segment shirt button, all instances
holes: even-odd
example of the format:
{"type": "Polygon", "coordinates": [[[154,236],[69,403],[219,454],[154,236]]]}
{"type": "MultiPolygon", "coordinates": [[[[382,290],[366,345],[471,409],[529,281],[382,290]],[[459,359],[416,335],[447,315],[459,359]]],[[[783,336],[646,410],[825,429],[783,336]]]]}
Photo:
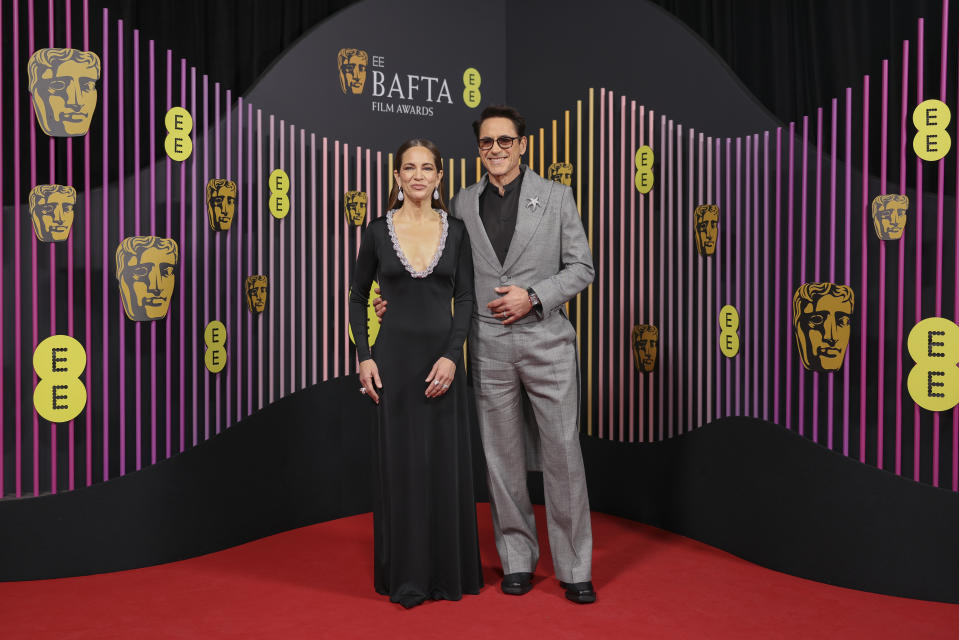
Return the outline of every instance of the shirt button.
{"type": "Polygon", "coordinates": [[[508,275],[504,275],[500,277],[500,279],[501,283],[505,283],[508,282],[509,278],[508,275]]]}

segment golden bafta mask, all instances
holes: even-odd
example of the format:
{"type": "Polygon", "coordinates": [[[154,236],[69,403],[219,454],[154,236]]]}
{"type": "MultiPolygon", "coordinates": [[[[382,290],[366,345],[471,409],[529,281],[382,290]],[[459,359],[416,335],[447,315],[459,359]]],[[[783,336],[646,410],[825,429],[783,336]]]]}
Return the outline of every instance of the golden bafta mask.
{"type": "Polygon", "coordinates": [[[573,165],[570,163],[554,163],[549,166],[548,175],[549,179],[567,186],[571,186],[572,184],[573,165]]]}
{"type": "Polygon", "coordinates": [[[633,327],[631,334],[631,340],[634,362],[637,369],[642,372],[650,372],[655,369],[658,352],[658,345],[659,331],[656,326],[645,324],[640,324],[633,327]]]}
{"type": "Polygon", "coordinates": [[[36,51],[28,60],[28,86],[38,123],[45,134],[52,137],[71,137],[84,135],[88,132],[91,120],[97,105],[98,95],[96,84],[100,77],[101,63],[96,53],[67,48],[47,48],[36,51]]]}
{"type": "Polygon", "coordinates": [[[267,301],[268,289],[268,277],[265,275],[252,275],[245,278],[245,294],[249,311],[256,313],[262,313],[265,309],[267,301]]]}
{"type": "Polygon", "coordinates": [[[76,191],[72,186],[50,185],[38,185],[31,190],[29,196],[29,209],[35,233],[40,242],[60,242],[66,240],[69,236],[74,218],[74,208],[76,200],[76,191]]]}
{"type": "Polygon", "coordinates": [[[796,341],[802,362],[808,370],[820,372],[831,372],[841,368],[850,337],[852,316],[854,308],[854,294],[851,287],[825,282],[803,284],[796,290],[793,300],[793,315],[796,341]]]}
{"type": "Polygon", "coordinates": [[[236,212],[237,186],[234,181],[222,179],[213,179],[208,182],[207,189],[207,206],[210,228],[215,231],[229,231],[236,212]]]}
{"type": "Polygon", "coordinates": [[[906,224],[909,205],[909,199],[907,195],[893,194],[885,194],[874,197],[871,207],[875,231],[880,240],[898,240],[902,237],[906,224]]]}
{"type": "Polygon", "coordinates": [[[707,205],[698,205],[694,211],[694,236],[696,248],[698,253],[703,256],[709,256],[714,255],[716,248],[718,237],[718,227],[719,209],[717,205],[707,205]]]}
{"type": "Polygon", "coordinates": [[[337,59],[341,91],[345,94],[362,94],[364,87],[367,73],[368,55],[366,51],[350,48],[345,48],[338,50],[337,59]]]}
{"type": "Polygon", "coordinates": [[[360,191],[347,191],[344,195],[344,212],[348,224],[352,224],[357,226],[361,226],[367,213],[368,198],[367,193],[360,191]]]}
{"type": "Polygon", "coordinates": [[[178,263],[178,245],[173,239],[150,236],[136,236],[125,238],[116,250],[116,273],[125,313],[131,321],[148,321],[161,319],[166,316],[175,286],[175,269],[178,263]]]}

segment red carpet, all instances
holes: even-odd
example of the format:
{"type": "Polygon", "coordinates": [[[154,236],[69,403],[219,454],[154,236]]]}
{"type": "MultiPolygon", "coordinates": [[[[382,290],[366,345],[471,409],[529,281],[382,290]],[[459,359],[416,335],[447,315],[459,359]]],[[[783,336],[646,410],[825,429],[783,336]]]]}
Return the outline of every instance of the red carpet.
{"type": "MultiPolygon", "coordinates": [[[[594,514],[594,581],[600,597],[595,605],[579,606],[566,601],[554,578],[548,553],[541,560],[533,591],[522,597],[507,596],[498,591],[498,568],[487,504],[481,504],[479,518],[486,586],[479,596],[465,596],[461,602],[430,602],[408,611],[378,595],[372,589],[372,515],[364,515],[303,528],[199,558],[135,571],[47,581],[0,583],[0,636],[5,640],[24,638],[137,638],[467,638],[515,637],[581,638],[957,638],[959,606],[868,594],[829,586],[770,571],[689,539],[611,516],[594,514]]],[[[546,531],[541,508],[536,512],[541,533],[546,531]]]]}

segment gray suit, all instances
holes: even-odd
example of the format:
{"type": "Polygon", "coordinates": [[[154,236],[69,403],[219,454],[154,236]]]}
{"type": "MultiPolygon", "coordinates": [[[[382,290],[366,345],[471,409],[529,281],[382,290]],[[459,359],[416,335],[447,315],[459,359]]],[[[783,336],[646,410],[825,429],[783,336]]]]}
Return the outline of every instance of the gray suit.
{"type": "Polygon", "coordinates": [[[538,447],[543,468],[549,540],[557,579],[571,583],[591,580],[592,539],[586,482],[578,435],[579,405],[579,373],[575,331],[567,318],[564,304],[594,280],[592,257],[571,189],[526,170],[521,188],[515,229],[504,264],[499,262],[479,215],[479,196],[488,184],[488,177],[458,193],[451,204],[453,215],[463,220],[469,232],[473,254],[477,308],[470,337],[469,348],[480,430],[487,462],[493,524],[504,573],[533,572],[539,556],[534,517],[526,484],[527,459],[534,457],[528,446],[538,447]],[[492,315],[486,304],[499,296],[493,288],[510,284],[535,290],[542,303],[542,312],[535,311],[507,327],[492,315]],[[524,404],[531,409],[530,421],[524,415],[524,404]]]}

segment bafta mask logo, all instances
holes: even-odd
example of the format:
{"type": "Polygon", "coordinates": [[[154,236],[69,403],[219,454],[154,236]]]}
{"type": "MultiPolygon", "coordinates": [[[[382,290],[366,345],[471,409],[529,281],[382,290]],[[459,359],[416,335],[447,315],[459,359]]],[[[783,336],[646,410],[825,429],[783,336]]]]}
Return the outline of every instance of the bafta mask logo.
{"type": "Polygon", "coordinates": [[[208,182],[207,191],[207,204],[209,223],[212,230],[217,231],[229,231],[236,211],[237,186],[234,181],[222,179],[213,179],[208,182]]]}
{"type": "Polygon", "coordinates": [[[657,360],[659,331],[657,327],[653,325],[643,324],[633,326],[631,336],[631,340],[634,362],[637,369],[642,372],[651,372],[655,369],[657,360]]]}
{"type": "Polygon", "coordinates": [[[875,231],[880,240],[899,240],[902,236],[906,225],[909,200],[908,195],[892,194],[885,194],[874,197],[871,208],[875,231]]]}
{"type": "Polygon", "coordinates": [[[718,227],[719,209],[717,205],[707,205],[698,205],[694,211],[694,235],[696,248],[700,256],[710,256],[714,255],[718,238],[718,227]]]}
{"type": "Polygon", "coordinates": [[[173,239],[150,236],[136,236],[125,238],[116,250],[116,272],[125,313],[131,321],[150,321],[165,318],[175,286],[175,269],[178,263],[178,245],[173,239]]]}
{"type": "Polygon", "coordinates": [[[91,120],[97,105],[98,95],[96,84],[100,77],[101,63],[96,53],[68,48],[47,48],[36,51],[28,60],[28,86],[39,126],[50,137],[72,137],[84,135],[88,132],[91,120]]]}
{"type": "Polygon", "coordinates": [[[851,323],[854,306],[854,294],[851,287],[825,282],[803,284],[796,290],[793,300],[793,314],[796,340],[801,359],[805,367],[809,370],[820,372],[829,372],[839,370],[843,363],[851,332],[851,323]]]}
{"type": "Polygon", "coordinates": [[[572,181],[573,165],[570,163],[552,163],[548,170],[548,175],[549,179],[567,186],[572,186],[572,181]]]}
{"type": "Polygon", "coordinates": [[[357,226],[361,226],[367,213],[368,198],[367,193],[360,191],[347,191],[344,195],[344,210],[347,222],[357,226]]]}
{"type": "Polygon", "coordinates": [[[35,234],[40,242],[60,242],[68,239],[74,217],[74,207],[76,200],[76,191],[72,186],[50,185],[38,185],[31,190],[29,196],[29,210],[32,218],[35,234]]]}
{"type": "Polygon", "coordinates": [[[256,313],[262,313],[265,309],[267,301],[268,289],[268,277],[265,275],[252,275],[245,278],[245,293],[249,311],[256,313]]]}
{"type": "Polygon", "coordinates": [[[339,50],[337,58],[341,91],[345,94],[353,94],[358,95],[363,92],[367,74],[368,56],[367,51],[351,48],[344,48],[339,50]]]}

